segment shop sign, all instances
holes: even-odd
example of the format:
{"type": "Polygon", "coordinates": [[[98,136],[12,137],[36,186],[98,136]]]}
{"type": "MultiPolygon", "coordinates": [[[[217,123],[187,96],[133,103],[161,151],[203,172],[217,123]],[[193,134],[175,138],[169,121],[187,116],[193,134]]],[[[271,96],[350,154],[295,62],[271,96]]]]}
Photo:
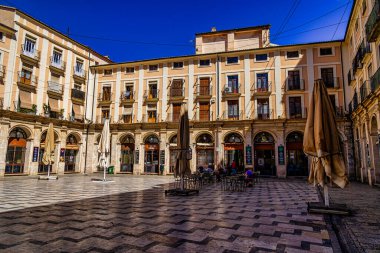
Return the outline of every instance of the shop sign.
{"type": "Polygon", "coordinates": [[[246,148],[246,165],[252,165],[252,147],[249,145],[247,145],[246,148]]]}
{"type": "Polygon", "coordinates": [[[39,147],[34,147],[33,150],[33,157],[32,162],[37,162],[38,160],[38,155],[39,147]]]}
{"type": "Polygon", "coordinates": [[[279,165],[285,165],[284,149],[284,146],[283,145],[279,145],[278,148],[278,161],[279,165]]]}

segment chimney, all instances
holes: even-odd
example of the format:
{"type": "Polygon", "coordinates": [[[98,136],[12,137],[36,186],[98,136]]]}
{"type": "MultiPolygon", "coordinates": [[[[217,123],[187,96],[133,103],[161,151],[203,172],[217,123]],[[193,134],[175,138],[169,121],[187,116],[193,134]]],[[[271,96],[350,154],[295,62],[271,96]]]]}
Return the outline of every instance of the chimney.
{"type": "Polygon", "coordinates": [[[216,27],[212,27],[211,30],[211,32],[216,32],[217,31],[216,27]]]}

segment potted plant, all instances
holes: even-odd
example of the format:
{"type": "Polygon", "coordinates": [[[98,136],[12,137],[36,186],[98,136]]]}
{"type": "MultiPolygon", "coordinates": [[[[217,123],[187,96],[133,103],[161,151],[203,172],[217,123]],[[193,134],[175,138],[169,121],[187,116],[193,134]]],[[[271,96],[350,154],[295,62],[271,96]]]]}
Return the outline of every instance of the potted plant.
{"type": "Polygon", "coordinates": [[[60,119],[64,119],[64,109],[60,109],[59,116],[60,119]]]}
{"type": "Polygon", "coordinates": [[[48,117],[50,113],[50,106],[49,105],[44,103],[43,106],[43,110],[46,117],[48,117]]]}
{"type": "Polygon", "coordinates": [[[37,112],[37,106],[38,105],[34,104],[32,106],[32,111],[35,115],[37,112]]]}

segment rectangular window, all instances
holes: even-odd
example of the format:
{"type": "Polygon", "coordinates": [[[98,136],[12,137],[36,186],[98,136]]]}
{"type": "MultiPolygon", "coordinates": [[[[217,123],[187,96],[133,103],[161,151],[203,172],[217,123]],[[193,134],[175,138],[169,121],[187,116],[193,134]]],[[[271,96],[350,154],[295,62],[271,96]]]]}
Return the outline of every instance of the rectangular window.
{"type": "Polygon", "coordinates": [[[333,68],[321,68],[321,77],[324,82],[325,86],[328,88],[334,88],[334,77],[333,68]]]}
{"type": "Polygon", "coordinates": [[[127,83],[125,86],[125,90],[123,95],[123,99],[133,99],[133,83],[127,83]]]}
{"type": "Polygon", "coordinates": [[[134,73],[134,67],[126,67],[126,73],[134,73]]]}
{"type": "Polygon", "coordinates": [[[202,121],[209,121],[210,119],[210,106],[209,102],[200,102],[199,105],[199,120],[202,121]]]}
{"type": "Polygon", "coordinates": [[[157,82],[153,81],[154,82],[149,82],[149,93],[148,98],[156,98],[158,97],[157,82]]]}
{"type": "Polygon", "coordinates": [[[35,52],[36,48],[36,40],[32,38],[28,37],[26,37],[25,40],[23,47],[23,53],[32,57],[34,57],[35,52]]]}
{"type": "Polygon", "coordinates": [[[238,120],[239,118],[239,105],[238,100],[229,100],[228,103],[228,119],[234,120],[238,120]]]}
{"type": "Polygon", "coordinates": [[[269,104],[269,99],[257,99],[257,115],[258,119],[270,119],[269,104]]]}
{"type": "Polygon", "coordinates": [[[199,66],[210,66],[210,59],[205,59],[207,60],[199,60],[199,66]]]}
{"type": "Polygon", "coordinates": [[[148,111],[148,123],[155,123],[157,120],[157,112],[155,111],[148,111]]]}
{"type": "Polygon", "coordinates": [[[227,76],[228,81],[227,88],[226,86],[226,91],[224,92],[233,93],[239,93],[239,86],[238,79],[238,75],[227,76]]]}
{"type": "Polygon", "coordinates": [[[154,65],[149,65],[149,71],[158,71],[158,65],[156,64],[154,65]]]}
{"type": "Polygon", "coordinates": [[[267,61],[268,59],[268,54],[256,54],[255,57],[256,61],[267,61]]]}
{"type": "Polygon", "coordinates": [[[200,78],[199,81],[200,82],[198,94],[201,96],[207,96],[211,95],[210,78],[208,77],[204,78],[200,78]]]}
{"type": "Polygon", "coordinates": [[[288,71],[287,84],[287,90],[299,90],[301,89],[301,85],[300,72],[299,70],[290,70],[292,71],[288,71]]]}
{"type": "Polygon", "coordinates": [[[102,119],[109,119],[110,115],[110,111],[109,108],[108,108],[103,109],[102,107],[102,119]]]}
{"type": "Polygon", "coordinates": [[[78,59],[76,62],[75,68],[75,72],[78,74],[82,74],[83,70],[83,61],[78,59]]]}
{"type": "Polygon", "coordinates": [[[170,96],[173,97],[182,97],[183,95],[183,80],[181,79],[173,79],[172,82],[170,92],[170,96]]]}
{"type": "Polygon", "coordinates": [[[103,86],[102,89],[102,101],[111,101],[111,87],[109,86],[103,86]]]}
{"type": "Polygon", "coordinates": [[[112,75],[112,69],[107,69],[105,70],[104,71],[104,75],[112,75]]]}
{"type": "Polygon", "coordinates": [[[290,118],[302,118],[302,112],[301,101],[301,97],[289,97],[289,114],[290,118]]]}
{"type": "Polygon", "coordinates": [[[58,50],[55,49],[53,52],[52,60],[52,64],[56,66],[60,67],[62,63],[62,52],[58,50]]]}
{"type": "Polygon", "coordinates": [[[326,47],[328,48],[320,48],[320,56],[329,56],[333,55],[333,51],[331,47],[326,47]]]}
{"type": "Polygon", "coordinates": [[[286,54],[287,58],[290,59],[295,58],[299,58],[299,51],[287,51],[286,54]]]}
{"type": "Polygon", "coordinates": [[[239,57],[227,57],[227,64],[237,64],[239,61],[239,57]]]}
{"type": "Polygon", "coordinates": [[[256,74],[257,82],[256,89],[259,91],[263,92],[268,91],[268,73],[258,73],[256,74]]]}
{"type": "Polygon", "coordinates": [[[173,62],[173,69],[179,69],[183,68],[183,62],[173,62]]]}

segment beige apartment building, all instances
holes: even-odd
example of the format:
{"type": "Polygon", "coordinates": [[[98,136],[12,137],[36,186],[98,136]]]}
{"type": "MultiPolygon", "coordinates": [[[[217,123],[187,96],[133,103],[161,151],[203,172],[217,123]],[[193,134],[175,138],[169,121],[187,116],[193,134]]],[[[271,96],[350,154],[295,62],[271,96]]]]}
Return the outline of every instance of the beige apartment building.
{"type": "Polygon", "coordinates": [[[379,52],[380,36],[380,19],[379,15],[380,9],[378,0],[371,1],[367,0],[359,0],[354,2],[354,6],[352,10],[343,45],[344,68],[347,82],[346,93],[348,107],[353,126],[353,141],[355,149],[355,174],[357,179],[370,184],[380,184],[380,163],[379,148],[380,110],[379,97],[380,91],[379,87],[380,81],[380,57],[379,52]]]}
{"type": "Polygon", "coordinates": [[[0,175],[33,175],[47,171],[40,161],[43,151],[44,136],[49,122],[53,122],[56,132],[56,162],[53,167],[53,173],[88,173],[97,172],[97,148],[104,119],[109,118],[111,122],[111,164],[115,166],[115,172],[122,174],[157,174],[163,169],[164,174],[172,174],[176,155],[177,129],[181,105],[188,107],[190,122],[190,137],[192,153],[191,167],[193,171],[200,167],[230,166],[234,161],[240,169],[254,168],[263,175],[280,177],[303,176],[308,175],[308,160],[302,150],[303,135],[311,93],[315,79],[324,79],[331,100],[334,105],[348,173],[351,177],[355,175],[351,124],[345,102],[350,91],[345,91],[347,75],[343,68],[345,44],[342,40],[282,46],[270,43],[270,25],[219,31],[213,28],[211,32],[195,34],[195,54],[189,55],[130,62],[115,63],[47,26],[18,10],[7,7],[0,7],[0,30],[2,35],[0,45],[0,62],[4,67],[0,93],[2,97],[2,109],[0,113],[0,158],[0,175]]]}

